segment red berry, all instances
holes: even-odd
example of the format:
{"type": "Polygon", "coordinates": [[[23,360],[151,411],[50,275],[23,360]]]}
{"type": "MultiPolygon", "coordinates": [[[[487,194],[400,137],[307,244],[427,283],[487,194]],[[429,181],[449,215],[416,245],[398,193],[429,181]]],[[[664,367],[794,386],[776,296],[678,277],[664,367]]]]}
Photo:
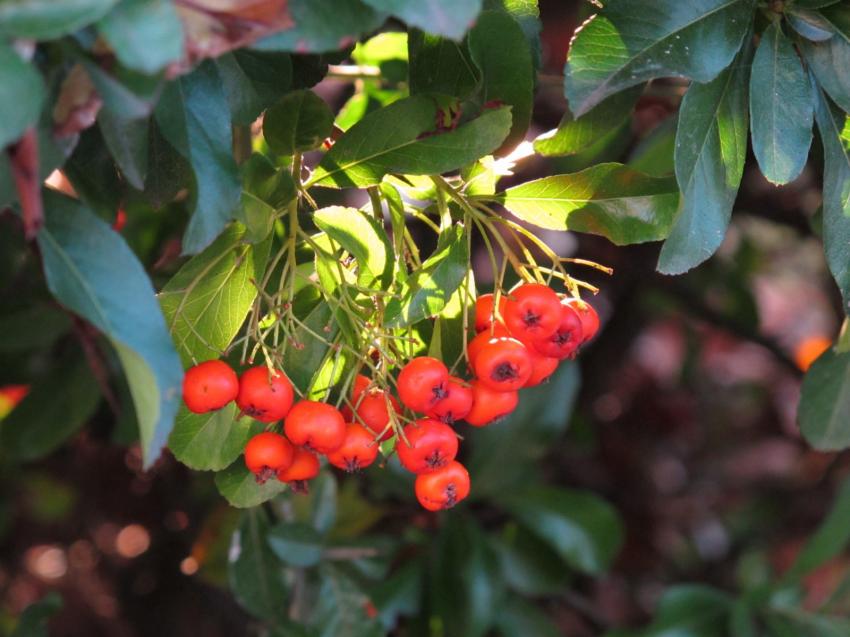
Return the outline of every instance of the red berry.
{"type": "Polygon", "coordinates": [[[277,473],[278,480],[288,483],[293,491],[297,493],[306,493],[308,489],[307,486],[307,481],[317,476],[320,469],[320,464],[318,458],[314,453],[302,448],[296,448],[291,465],[286,469],[277,473]]]}
{"type": "Polygon", "coordinates": [[[512,413],[518,404],[519,396],[518,391],[506,392],[494,391],[484,384],[477,380],[472,380],[471,385],[473,397],[473,403],[472,408],[465,418],[466,422],[477,427],[482,427],[493,423],[512,413]]]}
{"type": "Polygon", "coordinates": [[[328,461],[333,465],[350,473],[358,471],[371,465],[377,457],[379,449],[373,433],[361,425],[354,423],[347,424],[343,445],[335,451],[327,455],[328,461]]]}
{"type": "Polygon", "coordinates": [[[444,423],[430,418],[423,418],[405,427],[403,432],[406,440],[400,438],[396,447],[399,459],[403,467],[414,473],[426,473],[438,469],[454,459],[458,449],[458,439],[453,429],[444,423]]]}
{"type": "Polygon", "coordinates": [[[529,353],[531,357],[532,365],[532,373],[524,387],[532,387],[540,384],[547,380],[556,370],[560,362],[557,358],[547,357],[529,348],[529,353]]]}
{"type": "MultiPolygon", "coordinates": [[[[386,392],[375,387],[368,388],[371,382],[366,376],[358,375],[355,380],[351,396],[351,401],[354,406],[354,411],[346,405],[342,410],[342,415],[346,421],[360,423],[376,435],[381,435],[381,441],[391,438],[393,434],[393,429],[387,427],[390,421],[386,392]]],[[[389,396],[389,401],[396,413],[401,412],[398,403],[393,396],[389,396]]]]}
{"type": "Polygon", "coordinates": [[[583,340],[583,331],[581,319],[575,309],[567,304],[561,303],[561,319],[556,331],[548,337],[542,338],[536,338],[532,340],[532,349],[545,356],[563,360],[574,355],[583,340]]]}
{"type": "Polygon", "coordinates": [[[583,335],[582,342],[586,342],[592,339],[598,331],[600,324],[599,317],[595,309],[591,305],[586,302],[576,298],[566,298],[563,303],[573,308],[577,312],[581,322],[583,335]]]}
{"type": "Polygon", "coordinates": [[[497,337],[489,340],[477,353],[473,367],[476,375],[482,383],[497,391],[514,391],[523,387],[531,376],[532,370],[531,357],[525,345],[516,339],[507,337],[497,337]]]}
{"type": "Polygon", "coordinates": [[[468,472],[463,465],[455,460],[434,472],[417,476],[415,483],[415,491],[417,499],[424,508],[430,511],[437,511],[451,508],[468,496],[470,489],[470,480],[468,472]]]}
{"type": "Polygon", "coordinates": [[[283,372],[275,370],[271,374],[266,366],[258,366],[246,370],[239,379],[239,391],[236,400],[237,405],[243,413],[259,421],[269,423],[283,419],[289,411],[293,401],[294,395],[292,385],[283,372]]]}
{"type": "Polygon", "coordinates": [[[246,466],[256,477],[256,481],[261,484],[280,471],[285,471],[292,465],[295,452],[291,443],[282,435],[271,432],[265,432],[253,436],[246,445],[244,452],[246,466]]]}
{"type": "MultiPolygon", "coordinates": [[[[483,294],[476,299],[475,310],[475,330],[480,333],[490,328],[493,323],[494,317],[493,308],[494,310],[494,294],[483,294]]],[[[499,303],[499,313],[503,315],[505,304],[505,300],[503,295],[499,303]]]]}
{"type": "Polygon", "coordinates": [[[469,361],[470,368],[473,369],[475,359],[479,351],[494,337],[506,337],[510,336],[508,329],[501,323],[496,323],[493,327],[478,334],[467,344],[467,357],[469,361]]]}
{"type": "Polygon", "coordinates": [[[204,413],[222,408],[237,397],[239,390],[239,381],[236,374],[225,362],[218,360],[209,360],[189,368],[184,375],[183,386],[183,399],[188,409],[194,413],[204,413]]]}
{"type": "Polygon", "coordinates": [[[296,403],[285,418],[284,429],[287,437],[295,444],[322,454],[328,454],[340,448],[345,438],[346,426],[343,416],[335,407],[321,402],[303,400],[296,403]]]}
{"type": "Polygon", "coordinates": [[[544,338],[550,336],[557,328],[561,317],[560,301],[556,293],[544,284],[528,283],[520,286],[511,292],[505,304],[503,315],[505,323],[513,336],[523,342],[538,338],[544,338]]]}
{"type": "Polygon", "coordinates": [[[463,380],[457,377],[451,376],[447,388],[447,393],[446,397],[440,400],[427,412],[427,416],[441,421],[450,424],[465,417],[471,409],[473,400],[471,388],[467,386],[463,380]]]}
{"type": "Polygon", "coordinates": [[[449,378],[449,371],[442,362],[434,358],[428,357],[418,357],[411,360],[399,373],[397,384],[399,397],[404,404],[413,411],[426,412],[439,400],[445,397],[449,378]]]}

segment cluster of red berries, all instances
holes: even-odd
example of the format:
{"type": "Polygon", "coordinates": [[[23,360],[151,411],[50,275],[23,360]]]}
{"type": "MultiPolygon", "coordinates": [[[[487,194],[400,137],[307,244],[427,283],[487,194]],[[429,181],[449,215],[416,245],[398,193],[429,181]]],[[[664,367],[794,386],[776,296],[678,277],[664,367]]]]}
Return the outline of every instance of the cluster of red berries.
{"type": "MultiPolygon", "coordinates": [[[[424,416],[402,428],[395,449],[402,466],[416,475],[415,494],[424,508],[435,511],[452,507],[469,495],[470,479],[465,467],[456,460],[459,439],[451,425],[460,419],[481,428],[513,412],[519,401],[518,389],[543,383],[555,370],[560,361],[574,356],[581,344],[594,336],[600,324],[594,308],[577,298],[561,298],[544,284],[523,284],[495,304],[493,295],[482,295],[476,302],[475,328],[479,334],[468,343],[467,356],[474,379],[468,382],[452,375],[442,362],[432,357],[415,357],[401,369],[396,382],[399,399],[407,408],[424,416]]],[[[378,443],[392,438],[402,409],[396,399],[363,375],[355,377],[349,406],[340,411],[327,403],[305,400],[294,402],[293,386],[283,372],[260,366],[246,370],[240,378],[224,361],[211,360],[190,368],[184,377],[183,398],[189,410],[198,414],[219,409],[234,400],[242,413],[267,424],[283,420],[283,434],[269,431],[254,436],[245,447],[245,463],[260,484],[273,477],[290,484],[294,491],[304,491],[308,480],[316,476],[320,466],[317,454],[324,454],[331,465],[352,473],[373,464],[379,452],[378,443]]]]}

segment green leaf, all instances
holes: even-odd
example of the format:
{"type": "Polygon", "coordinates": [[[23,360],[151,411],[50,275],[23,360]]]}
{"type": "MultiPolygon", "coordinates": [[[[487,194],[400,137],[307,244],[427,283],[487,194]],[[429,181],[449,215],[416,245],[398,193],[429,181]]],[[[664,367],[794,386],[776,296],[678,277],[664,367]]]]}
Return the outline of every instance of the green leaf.
{"type": "Polygon", "coordinates": [[[838,3],[841,0],[792,0],[792,8],[818,9],[838,3]]]}
{"type": "Polygon", "coordinates": [[[845,314],[850,306],[850,232],[850,131],[850,118],[832,105],[818,88],[815,117],[823,147],[824,161],[823,192],[823,233],[824,250],[829,267],[843,297],[845,314]]]}
{"type": "Polygon", "coordinates": [[[708,586],[694,585],[680,585],[667,590],[659,603],[653,623],[642,633],[640,637],[671,637],[675,636],[690,637],[727,637],[728,614],[731,610],[731,601],[727,595],[708,586]]]}
{"type": "Polygon", "coordinates": [[[310,332],[319,335],[326,341],[332,342],[339,329],[338,321],[334,320],[334,311],[327,302],[321,301],[302,320],[303,325],[299,325],[294,331],[292,335],[293,340],[304,347],[287,349],[285,359],[285,369],[291,381],[303,393],[307,394],[314,380],[321,370],[322,363],[328,350],[328,345],[310,332]]]}
{"type": "Polygon", "coordinates": [[[376,582],[369,591],[369,595],[379,612],[379,617],[385,629],[389,631],[398,624],[399,616],[413,616],[421,610],[422,584],[424,577],[424,565],[421,559],[413,558],[407,560],[395,571],[388,577],[376,582]]]}
{"type": "Polygon", "coordinates": [[[48,637],[48,620],[63,608],[63,601],[61,595],[55,591],[51,591],[35,602],[27,606],[22,613],[14,630],[10,637],[48,637]]]}
{"type": "Polygon", "coordinates": [[[642,87],[635,87],[609,97],[579,118],[575,117],[567,110],[557,128],[536,138],[534,142],[534,151],[547,156],[559,156],[576,154],[592,146],[602,136],[617,128],[630,116],[635,104],[643,89],[642,87]]]}
{"type": "Polygon", "coordinates": [[[67,197],[44,191],[46,224],[38,236],[48,287],[61,303],[93,324],[108,338],[116,349],[123,365],[134,400],[140,428],[144,466],[149,467],[158,457],[170,433],[181,396],[182,368],[147,274],[121,236],[79,204],[67,197]]]}
{"type": "Polygon", "coordinates": [[[562,634],[560,630],[550,617],[536,606],[521,598],[510,596],[497,610],[496,626],[499,632],[503,637],[512,637],[521,635],[523,637],[557,637],[562,634]]]}
{"type": "Polygon", "coordinates": [[[507,525],[499,538],[492,542],[500,563],[502,577],[510,588],[526,596],[543,596],[552,595],[564,589],[569,582],[569,571],[563,565],[554,550],[524,527],[512,522],[507,525]]]}
{"type": "Polygon", "coordinates": [[[803,435],[809,443],[818,450],[827,451],[841,450],[850,447],[850,353],[838,354],[828,349],[812,364],[803,381],[798,409],[798,418],[803,435]]]}
{"type": "Polygon", "coordinates": [[[675,179],[666,177],[652,177],[636,172],[622,164],[607,163],[594,166],[578,173],[545,177],[507,189],[502,196],[502,204],[517,218],[539,227],[557,230],[571,230],[602,235],[617,245],[623,245],[663,239],[669,234],[677,209],[679,194],[675,179]]]}
{"type": "Polygon", "coordinates": [[[795,31],[805,38],[812,41],[821,42],[830,39],[836,32],[830,23],[823,15],[816,11],[796,7],[792,6],[785,14],[786,18],[795,31]]]}
{"type": "Polygon", "coordinates": [[[631,169],[653,176],[661,176],[674,174],[674,159],[675,137],[677,122],[677,116],[672,116],[663,121],[635,146],[630,155],[627,164],[631,169]]]}
{"type": "Polygon", "coordinates": [[[327,535],[335,525],[337,518],[338,487],[336,479],[331,471],[321,471],[310,483],[309,492],[292,498],[291,504],[296,514],[295,519],[308,523],[322,536],[327,535]]]}
{"type": "MultiPolygon", "coordinates": [[[[19,139],[26,129],[37,122],[46,94],[46,90],[41,76],[33,66],[23,61],[11,46],[0,43],[0,75],[4,79],[0,85],[0,101],[3,105],[3,116],[0,120],[0,149],[19,139]]],[[[0,17],[4,6],[0,2],[0,17]]]]}
{"type": "Polygon", "coordinates": [[[475,90],[478,80],[476,70],[465,43],[459,43],[412,28],[408,36],[409,82],[411,95],[428,94],[441,94],[463,99],[470,96],[475,90]]]}
{"type": "Polygon", "coordinates": [[[99,388],[85,361],[81,358],[70,363],[62,364],[45,377],[35,381],[30,392],[0,424],[0,439],[3,449],[20,460],[32,460],[43,456],[57,448],[88,422],[98,406],[101,398],[99,388]]]}
{"type": "Polygon", "coordinates": [[[782,33],[778,20],[765,30],[753,59],[749,90],[750,96],[750,120],[754,153],[762,172],[768,181],[775,184],[785,184],[797,177],[805,165],[812,140],[813,106],[812,87],[798,55],[791,42],[782,33]]]}
{"type": "Polygon", "coordinates": [[[283,208],[295,199],[296,192],[294,181],[287,167],[278,168],[266,156],[259,153],[254,153],[242,164],[241,169],[244,190],[253,195],[277,210],[283,208]]]}
{"type": "Polygon", "coordinates": [[[248,508],[255,507],[286,491],[287,485],[274,478],[267,481],[263,485],[257,484],[255,476],[246,467],[243,460],[239,458],[227,468],[215,474],[215,483],[219,493],[235,508],[248,508]]]}
{"type": "Polygon", "coordinates": [[[73,32],[100,19],[116,4],[117,0],[66,0],[59,2],[48,0],[6,0],[0,3],[0,37],[9,38],[27,38],[41,40],[54,39],[73,32]]]}
{"type": "Polygon", "coordinates": [[[474,22],[481,9],[482,0],[363,0],[376,10],[391,13],[405,22],[410,26],[426,30],[431,33],[447,37],[459,41],[464,35],[466,31],[474,22]]]}
{"type": "Polygon", "coordinates": [[[245,240],[253,244],[260,243],[268,238],[273,229],[276,216],[275,208],[252,194],[248,192],[242,192],[241,206],[237,212],[237,219],[246,227],[245,240]]]}
{"type": "Polygon", "coordinates": [[[333,206],[315,211],[313,217],[315,224],[335,241],[356,258],[360,271],[358,281],[365,287],[369,287],[378,282],[385,288],[389,285],[392,277],[393,264],[392,247],[384,227],[372,217],[358,209],[339,206],[333,206]]]}
{"type": "Polygon", "coordinates": [[[511,116],[508,108],[489,109],[477,118],[450,132],[420,137],[424,133],[431,131],[435,127],[436,106],[429,98],[416,96],[401,100],[368,115],[346,132],[323,158],[308,184],[339,188],[377,185],[386,173],[393,172],[416,175],[441,173],[458,168],[490,153],[500,145],[510,129],[511,116]]]}
{"type": "Polygon", "coordinates": [[[168,445],[173,454],[180,462],[193,469],[204,471],[220,471],[233,464],[242,453],[249,439],[264,430],[263,424],[246,417],[239,419],[235,403],[230,403],[221,409],[203,414],[194,414],[184,407],[178,412],[168,445]]]}
{"type": "Polygon", "coordinates": [[[522,141],[530,123],[533,103],[534,71],[530,47],[519,24],[510,14],[493,11],[484,11],[479,17],[468,37],[470,55],[480,72],[480,83],[482,102],[503,104],[511,106],[512,122],[510,132],[497,153],[505,154],[522,141]]]}
{"type": "Polygon", "coordinates": [[[254,48],[264,50],[291,51],[301,53],[320,53],[342,49],[352,44],[364,34],[376,30],[385,21],[387,14],[369,7],[360,0],[289,0],[287,8],[294,24],[294,27],[265,38],[254,44],[254,48]]]}
{"type": "Polygon", "coordinates": [[[121,172],[129,183],[138,190],[143,190],[148,170],[150,123],[148,119],[128,119],[117,116],[108,109],[104,108],[99,111],[97,121],[105,143],[121,172]]]}
{"type": "Polygon", "coordinates": [[[163,135],[192,166],[196,182],[192,208],[193,214],[183,238],[183,254],[194,254],[206,248],[221,232],[234,214],[239,204],[241,191],[236,164],[233,157],[230,116],[220,77],[213,63],[207,60],[192,72],[168,84],[157,106],[155,115],[163,135]]]}
{"type": "Polygon", "coordinates": [[[121,0],[116,7],[101,20],[98,26],[100,32],[113,50],[119,62],[128,68],[148,74],[152,74],[181,59],[184,45],[181,22],[173,3],[166,0],[121,0]]]}
{"type": "Polygon", "coordinates": [[[318,564],[321,559],[324,547],[322,536],[311,526],[300,523],[282,523],[274,526],[267,535],[267,541],[273,553],[285,563],[292,566],[306,568],[318,564]]]}
{"type": "Polygon", "coordinates": [[[263,110],[270,106],[288,90],[292,83],[293,72],[291,55],[284,53],[255,51],[247,49],[241,49],[219,56],[216,61],[233,120],[237,124],[248,125],[254,122],[263,110]]]}
{"type": "Polygon", "coordinates": [[[503,503],[505,508],[532,532],[550,545],[568,564],[581,571],[590,574],[600,574],[608,568],[622,546],[624,533],[620,520],[615,509],[592,493],[551,487],[536,486],[519,493],[506,495],[503,503]]]}
{"type": "Polygon", "coordinates": [[[271,150],[280,156],[317,149],[332,131],[334,117],[332,111],[320,97],[310,90],[302,90],[289,93],[276,104],[267,110],[263,120],[263,135],[271,150]]]}
{"type": "Polygon", "coordinates": [[[71,321],[67,314],[53,304],[46,301],[33,303],[15,311],[3,315],[0,319],[0,352],[13,352],[50,347],[59,337],[67,333],[71,327],[71,321]]]}
{"type": "Polygon", "coordinates": [[[742,175],[747,150],[747,85],[749,69],[749,54],[738,57],[733,65],[707,84],[693,83],[683,99],[679,115],[674,159],[677,179],[682,195],[679,214],[659,256],[658,271],[667,274],[680,274],[703,262],[713,254],[723,240],[742,175]]]}
{"type": "Polygon", "coordinates": [[[466,278],[469,261],[469,254],[466,230],[461,226],[456,225],[448,228],[442,233],[436,250],[404,284],[401,293],[401,301],[394,297],[387,305],[385,315],[385,323],[391,327],[400,327],[412,325],[427,317],[435,315],[443,309],[452,295],[466,278]]]}
{"type": "Polygon", "coordinates": [[[712,80],[731,63],[749,30],[755,3],[751,0],[701,0],[685,3],[675,0],[609,0],[602,11],[584,24],[576,34],[571,45],[565,70],[565,94],[574,112],[578,117],[610,95],[657,77],[682,76],[704,83],[712,80]]]}
{"type": "Polygon", "coordinates": [[[381,637],[385,634],[376,618],[369,617],[367,610],[369,600],[353,580],[348,577],[339,569],[329,564],[324,564],[320,569],[320,587],[309,625],[321,637],[381,637]]]}
{"type": "Polygon", "coordinates": [[[285,616],[285,605],[287,598],[287,589],[284,578],[284,568],[268,545],[266,540],[270,525],[265,511],[261,509],[253,509],[243,512],[239,527],[233,534],[228,555],[228,582],[232,592],[240,604],[253,614],[261,618],[274,621],[285,616]]]}
{"type": "Polygon", "coordinates": [[[542,55],[541,34],[542,28],[537,0],[485,0],[483,9],[493,11],[504,11],[514,17],[520,25],[530,46],[535,73],[540,68],[542,55]]]}
{"type": "Polygon", "coordinates": [[[251,246],[244,243],[244,227],[233,223],[211,246],[190,260],[176,273],[159,294],[160,303],[184,365],[219,357],[235,336],[242,325],[257,293],[251,279],[259,281],[264,271],[268,254],[269,244],[251,246]]]}
{"type": "Polygon", "coordinates": [[[800,42],[800,47],[809,66],[823,90],[846,112],[850,110],[850,78],[844,71],[850,64],[850,23],[842,31],[838,31],[834,37],[822,42],[814,42],[804,41],[800,42]]]}

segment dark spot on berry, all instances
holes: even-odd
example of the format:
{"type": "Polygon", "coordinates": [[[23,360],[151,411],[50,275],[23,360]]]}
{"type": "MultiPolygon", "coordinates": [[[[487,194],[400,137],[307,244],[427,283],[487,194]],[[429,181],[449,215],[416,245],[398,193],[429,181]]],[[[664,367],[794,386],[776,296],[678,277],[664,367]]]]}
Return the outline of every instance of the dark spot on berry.
{"type": "Polygon", "coordinates": [[[455,418],[451,412],[447,412],[440,417],[440,419],[443,423],[451,425],[455,422],[455,418]]]}
{"type": "Polygon", "coordinates": [[[439,385],[432,387],[432,404],[447,397],[449,395],[444,383],[439,385]]]}
{"type": "Polygon", "coordinates": [[[515,365],[505,361],[494,368],[491,374],[491,379],[497,382],[502,382],[515,379],[518,377],[518,371],[515,365]]]}
{"type": "Polygon", "coordinates": [[[425,458],[425,462],[428,467],[432,469],[436,469],[441,467],[446,464],[446,458],[441,454],[439,450],[435,450],[434,452],[425,458]]]}
{"type": "Polygon", "coordinates": [[[302,494],[309,494],[309,484],[307,480],[297,480],[289,482],[289,485],[293,493],[302,494]]]}
{"type": "Polygon", "coordinates": [[[526,326],[530,327],[534,327],[539,324],[541,319],[541,315],[534,313],[531,309],[527,309],[522,319],[526,326]]]}
{"type": "Polygon", "coordinates": [[[266,483],[268,480],[276,475],[276,472],[269,467],[264,465],[255,475],[255,479],[257,483],[261,485],[266,483]]]}
{"type": "Polygon", "coordinates": [[[257,418],[262,417],[266,413],[266,409],[260,409],[253,405],[249,405],[243,410],[243,414],[249,416],[253,418],[257,418]]]}
{"type": "Polygon", "coordinates": [[[457,496],[456,487],[454,483],[450,483],[445,490],[446,500],[444,506],[445,509],[452,508],[457,502],[457,496]]]}
{"type": "Polygon", "coordinates": [[[359,460],[356,456],[354,457],[350,457],[344,458],[345,464],[346,465],[345,469],[347,473],[356,473],[360,471],[361,465],[359,460]]]}

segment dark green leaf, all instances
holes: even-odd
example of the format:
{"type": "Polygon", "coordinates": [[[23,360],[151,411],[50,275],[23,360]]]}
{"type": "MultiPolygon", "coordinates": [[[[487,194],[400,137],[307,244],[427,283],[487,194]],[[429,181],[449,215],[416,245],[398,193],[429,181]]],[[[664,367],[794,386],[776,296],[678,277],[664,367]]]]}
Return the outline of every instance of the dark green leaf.
{"type": "Polygon", "coordinates": [[[221,409],[203,414],[194,414],[182,406],[176,417],[174,427],[169,440],[169,448],[178,460],[192,469],[207,471],[220,471],[231,465],[242,453],[249,439],[264,430],[263,424],[246,417],[237,420],[238,410],[233,402],[221,409]]]}
{"type": "Polygon", "coordinates": [[[125,119],[117,116],[109,110],[104,108],[98,114],[98,124],[104,140],[117,165],[128,182],[138,190],[142,190],[147,176],[150,128],[150,123],[148,119],[125,119]]]}
{"type": "Polygon", "coordinates": [[[296,515],[296,519],[308,523],[322,535],[327,535],[334,526],[337,518],[337,508],[338,490],[336,478],[330,471],[321,471],[318,476],[311,480],[308,494],[299,494],[293,498],[291,503],[296,515]]]}
{"type": "Polygon", "coordinates": [[[680,274],[703,262],[713,254],[723,240],[743,171],[747,145],[747,89],[750,57],[746,54],[738,57],[733,65],[708,84],[692,84],[685,96],[680,109],[676,138],[675,159],[676,176],[682,195],[679,214],[659,257],[658,270],[666,274],[680,274]]]}
{"type": "Polygon", "coordinates": [[[255,476],[246,467],[242,458],[239,458],[226,469],[215,474],[215,484],[220,494],[233,506],[237,508],[248,508],[255,507],[269,500],[283,492],[287,489],[287,485],[274,478],[267,481],[263,485],[257,484],[255,476]]]}
{"type": "Polygon", "coordinates": [[[662,239],[669,234],[677,209],[679,194],[675,179],[666,177],[652,177],[638,173],[620,164],[607,163],[594,166],[578,173],[545,177],[510,188],[503,193],[502,203],[516,217],[537,226],[549,229],[587,232],[604,236],[617,245],[637,243],[662,239]]]}
{"type": "Polygon", "coordinates": [[[59,2],[39,0],[7,0],[0,3],[0,37],[9,38],[26,38],[42,40],[54,39],[77,30],[100,19],[116,4],[117,0],[68,0],[59,2]]]}
{"type": "Polygon", "coordinates": [[[233,157],[230,115],[218,72],[212,62],[206,61],[192,72],[168,84],[156,109],[156,119],[164,136],[192,166],[196,181],[193,214],[183,239],[184,254],[194,254],[204,249],[219,235],[234,214],[239,204],[241,191],[236,164],[233,157]]]}
{"type": "MultiPolygon", "coordinates": [[[[21,137],[24,131],[37,122],[46,94],[46,90],[41,76],[33,66],[23,61],[11,46],[0,43],[0,75],[4,79],[0,85],[0,101],[3,105],[3,116],[0,120],[0,149],[21,137]]],[[[0,16],[2,16],[3,7],[7,5],[0,4],[0,16]]]]}
{"type": "Polygon", "coordinates": [[[632,169],[654,176],[661,176],[674,174],[674,159],[675,137],[677,122],[677,118],[673,116],[666,119],[653,130],[635,146],[629,157],[627,164],[632,169]]]}
{"type": "Polygon", "coordinates": [[[465,346],[475,335],[474,328],[475,283],[473,271],[470,267],[465,279],[451,296],[446,304],[435,319],[429,347],[429,355],[444,361],[450,369],[456,361],[461,362],[465,346]],[[464,315],[466,315],[467,336],[464,341],[464,315]]]}
{"type": "Polygon", "coordinates": [[[511,120],[510,110],[506,108],[489,109],[477,118],[450,132],[420,137],[424,133],[431,131],[435,127],[436,106],[430,99],[423,97],[412,97],[399,101],[368,115],[343,135],[323,158],[310,180],[310,184],[332,187],[362,187],[378,184],[386,173],[393,172],[408,174],[436,174],[458,168],[492,152],[507,135],[511,120]]]}
{"type": "Polygon", "coordinates": [[[83,57],[80,62],[91,80],[99,96],[103,99],[104,109],[109,111],[115,116],[124,119],[137,119],[149,117],[152,113],[156,102],[162,90],[161,76],[148,76],[116,66],[116,74],[108,73],[98,65],[83,57]]]}
{"type": "Polygon", "coordinates": [[[530,123],[533,101],[534,71],[530,48],[521,27],[513,17],[504,12],[484,11],[479,17],[468,37],[470,55],[480,72],[480,88],[482,102],[504,104],[511,107],[512,123],[510,132],[498,152],[503,154],[514,148],[524,137],[530,123]]]}
{"type": "Polygon", "coordinates": [[[57,592],[53,591],[45,594],[42,598],[26,607],[19,618],[18,623],[10,637],[48,637],[48,620],[62,609],[63,603],[62,597],[57,592]]]}
{"type": "Polygon", "coordinates": [[[369,600],[354,581],[337,568],[325,563],[320,570],[321,583],[316,603],[309,623],[310,627],[318,633],[319,637],[382,637],[384,633],[377,619],[369,617],[367,610],[369,600]]]}
{"type": "Polygon", "coordinates": [[[551,487],[536,486],[519,493],[507,495],[502,504],[536,535],[549,544],[568,564],[585,573],[598,574],[605,571],[619,552],[623,541],[623,528],[615,509],[592,493],[551,487]]]}
{"type": "Polygon", "coordinates": [[[565,71],[565,92],[574,114],[581,115],[610,95],[657,77],[682,76],[704,83],[713,80],[735,57],[750,26],[754,5],[753,0],[702,0],[686,3],[675,0],[610,0],[600,13],[586,22],[576,34],[571,46],[565,71]]]}
{"type": "Polygon", "coordinates": [[[121,0],[116,7],[105,16],[98,25],[100,32],[113,50],[118,60],[126,67],[148,74],[155,73],[173,62],[179,61],[183,54],[183,31],[179,17],[173,3],[166,0],[121,0]]]}
{"type": "Polygon", "coordinates": [[[539,15],[538,0],[484,0],[484,9],[492,11],[505,11],[514,17],[520,25],[528,41],[532,54],[535,73],[541,66],[542,48],[540,35],[542,27],[539,15]]]}
{"type": "Polygon", "coordinates": [[[235,336],[242,324],[258,292],[250,280],[260,281],[265,268],[269,244],[251,246],[244,243],[244,228],[234,223],[211,246],[187,262],[164,287],[159,296],[163,311],[184,365],[219,357],[235,336]]]}
{"type": "Polygon", "coordinates": [[[164,137],[156,122],[153,118],[149,124],[148,151],[148,169],[144,185],[144,197],[156,209],[160,209],[174,199],[180,191],[191,186],[193,178],[191,166],[174,148],[164,137]]]}
{"type": "Polygon", "coordinates": [[[774,22],[763,34],[753,60],[750,78],[750,120],[754,153],[762,172],[768,181],[777,184],[787,183],[797,177],[805,165],[812,139],[813,107],[812,87],[798,55],[791,42],[783,35],[779,22],[774,22]]]}
{"type": "Polygon", "coordinates": [[[539,154],[550,156],[571,155],[585,150],[597,142],[599,138],[620,126],[631,113],[637,99],[643,91],[642,87],[635,87],[611,96],[577,119],[567,110],[557,128],[536,138],[534,142],[534,148],[539,154]]]}
{"type": "Polygon", "coordinates": [[[834,451],[850,448],[850,353],[836,353],[829,349],[815,361],[804,378],[798,410],[798,418],[803,435],[810,444],[817,449],[834,451]]]}
{"type": "Polygon", "coordinates": [[[804,41],[800,43],[800,47],[811,70],[822,88],[845,112],[850,111],[850,78],[844,71],[850,64],[850,25],[848,25],[846,33],[842,32],[823,42],[814,42],[804,41]]]}
{"type": "Polygon", "coordinates": [[[268,204],[276,210],[283,208],[293,200],[296,194],[294,181],[287,167],[277,168],[266,156],[255,152],[241,167],[244,190],[268,204]]]}
{"type": "Polygon", "coordinates": [[[496,623],[499,633],[504,637],[513,637],[517,636],[528,637],[557,637],[562,634],[558,627],[547,614],[532,604],[518,597],[509,597],[506,601],[498,610],[496,623]]]}
{"type": "Polygon", "coordinates": [[[69,331],[71,324],[68,315],[55,306],[44,303],[35,303],[17,311],[5,314],[0,319],[0,352],[11,352],[48,347],[59,337],[69,331]]]}
{"type": "Polygon", "coordinates": [[[363,0],[376,10],[391,13],[405,22],[410,26],[426,30],[430,33],[444,36],[459,41],[474,22],[476,17],[481,9],[482,0],[363,0]]]}
{"type": "Polygon", "coordinates": [[[376,583],[369,591],[370,597],[378,610],[380,619],[385,629],[389,630],[396,626],[400,616],[409,616],[418,612],[421,606],[422,588],[424,576],[424,565],[422,560],[407,560],[399,569],[386,578],[376,583]]]}
{"type": "Polygon", "coordinates": [[[499,538],[492,542],[498,556],[501,568],[501,576],[510,588],[526,596],[543,596],[555,594],[566,587],[569,581],[569,573],[555,552],[544,542],[522,526],[510,523],[499,538]]]}
{"type": "Polygon", "coordinates": [[[144,463],[147,468],[156,460],[170,433],[181,395],[182,368],[147,274],[121,236],[79,204],[67,198],[45,191],[46,224],[38,236],[48,287],[62,304],[84,317],[108,337],[118,353],[131,389],[140,426],[144,463]]]}
{"type": "Polygon", "coordinates": [[[412,29],[408,36],[409,82],[411,95],[432,93],[448,95],[460,99],[468,97],[475,89],[478,80],[474,66],[465,43],[460,43],[412,29]]]}
{"type": "Polygon", "coordinates": [[[328,350],[327,344],[314,335],[318,335],[326,341],[332,341],[339,328],[338,321],[334,320],[334,311],[327,302],[321,301],[302,321],[304,326],[298,326],[294,331],[292,338],[303,347],[288,349],[285,358],[285,369],[291,381],[303,393],[307,393],[312,385],[315,377],[320,373],[322,363],[328,350]]]}
{"type": "Polygon", "coordinates": [[[378,283],[385,287],[390,283],[394,264],[392,248],[385,230],[375,219],[358,209],[339,206],[334,206],[317,210],[313,215],[314,223],[335,241],[356,258],[360,271],[358,282],[366,288],[378,283]]]}
{"type": "Polygon", "coordinates": [[[300,523],[283,523],[275,525],[269,532],[267,538],[268,543],[273,552],[285,563],[297,567],[310,567],[316,565],[321,559],[324,547],[321,535],[311,526],[300,523]]]}
{"type": "Polygon", "coordinates": [[[248,125],[255,121],[262,111],[272,104],[290,88],[293,73],[291,55],[284,53],[255,51],[244,49],[228,53],[217,58],[216,63],[221,77],[233,120],[236,124],[248,125]]]}
{"type": "Polygon", "coordinates": [[[818,9],[838,3],[841,0],[792,0],[792,8],[818,9]]]}
{"type": "Polygon", "coordinates": [[[651,626],[641,633],[641,637],[669,637],[681,635],[683,637],[727,637],[728,614],[731,610],[731,601],[727,595],[710,587],[695,585],[681,585],[667,590],[662,598],[656,611],[656,616],[651,626]]]}
{"type": "Polygon", "coordinates": [[[228,579],[231,591],[242,606],[258,617],[269,620],[275,620],[285,616],[285,605],[287,597],[283,566],[271,550],[266,540],[270,525],[265,511],[261,509],[253,509],[243,512],[240,525],[233,535],[228,555],[228,579]]]}
{"type": "Polygon", "coordinates": [[[263,121],[263,135],[271,150],[279,155],[289,155],[318,148],[331,133],[333,125],[333,113],[324,101],[311,90],[302,90],[289,93],[266,112],[263,121]]]}
{"type": "Polygon", "coordinates": [[[788,21],[795,31],[807,39],[816,42],[821,42],[829,39],[835,34],[835,30],[827,19],[822,16],[819,12],[802,8],[791,7],[785,14],[788,21]]]}

